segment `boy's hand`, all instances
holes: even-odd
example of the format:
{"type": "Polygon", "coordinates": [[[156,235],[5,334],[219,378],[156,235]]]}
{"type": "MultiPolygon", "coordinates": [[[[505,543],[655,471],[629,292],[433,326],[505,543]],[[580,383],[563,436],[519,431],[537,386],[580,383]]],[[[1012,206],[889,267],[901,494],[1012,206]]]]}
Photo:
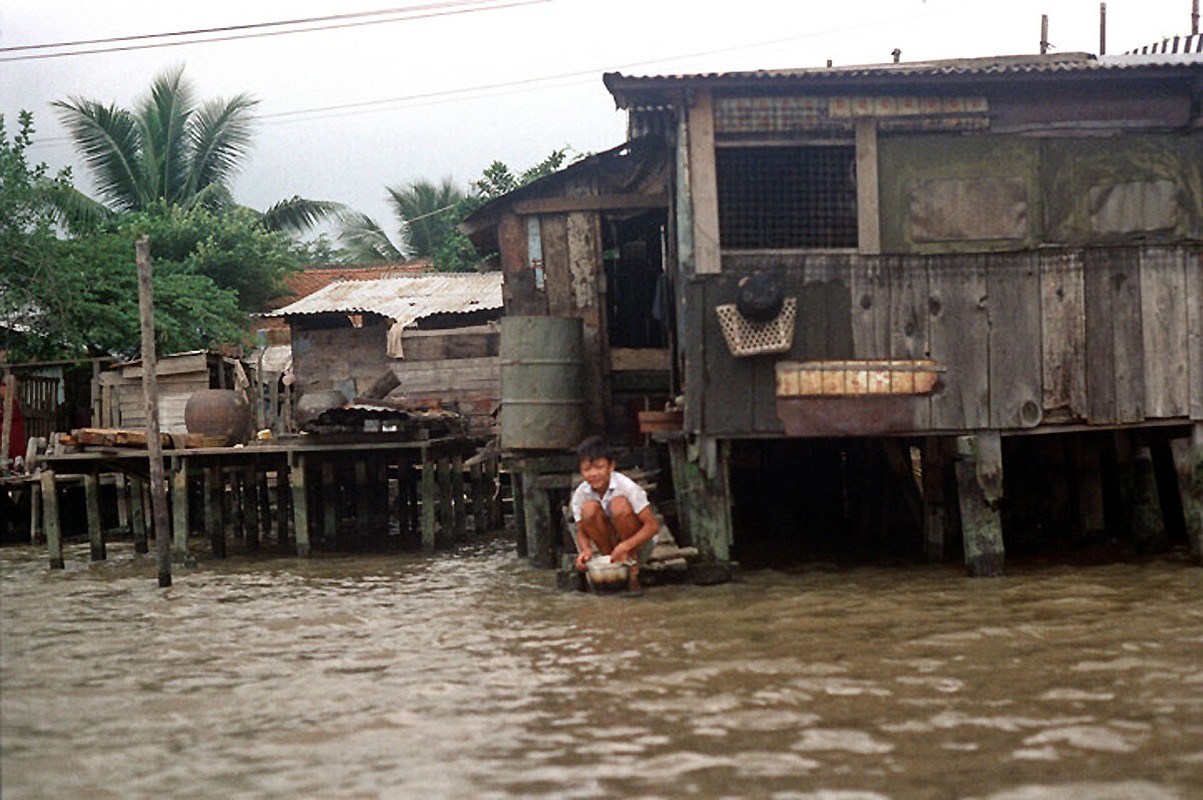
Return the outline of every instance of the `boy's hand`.
{"type": "Polygon", "coordinates": [[[630,557],[630,546],[625,542],[621,542],[616,545],[611,553],[611,563],[617,564],[626,562],[630,557]]]}
{"type": "Polygon", "coordinates": [[[586,565],[591,556],[591,552],[588,549],[579,553],[576,559],[575,564],[577,571],[583,571],[586,569],[586,565]]]}

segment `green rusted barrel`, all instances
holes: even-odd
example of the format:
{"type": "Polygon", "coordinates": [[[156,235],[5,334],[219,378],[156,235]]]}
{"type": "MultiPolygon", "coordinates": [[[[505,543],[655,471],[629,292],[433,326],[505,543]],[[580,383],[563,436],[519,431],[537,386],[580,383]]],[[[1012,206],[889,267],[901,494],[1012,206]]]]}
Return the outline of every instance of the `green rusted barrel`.
{"type": "Polygon", "coordinates": [[[500,342],[501,401],[500,421],[502,446],[507,449],[561,449],[575,447],[584,434],[584,377],[582,320],[554,317],[510,317],[502,318],[500,342]]]}

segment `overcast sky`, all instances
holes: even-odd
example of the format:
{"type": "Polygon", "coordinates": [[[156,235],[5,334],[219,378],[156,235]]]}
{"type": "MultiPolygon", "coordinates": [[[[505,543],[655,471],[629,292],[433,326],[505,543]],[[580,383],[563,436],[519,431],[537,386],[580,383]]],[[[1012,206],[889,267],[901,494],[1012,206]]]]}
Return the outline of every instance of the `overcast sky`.
{"type": "MultiPolygon", "coordinates": [[[[616,70],[636,75],[782,68],[886,62],[897,46],[904,61],[1038,52],[1041,14],[1049,14],[1053,52],[1099,52],[1098,0],[821,0],[681,0],[361,0],[351,3],[328,0],[211,0],[194,4],[153,0],[5,0],[0,6],[0,109],[11,135],[19,109],[34,111],[37,132],[32,157],[56,167],[73,163],[73,149],[48,104],[74,95],[129,107],[144,94],[155,73],[181,62],[203,98],[248,92],[261,100],[254,151],[234,187],[238,201],[261,209],[292,194],[344,202],[377,218],[390,231],[396,226],[384,198],[384,187],[449,176],[464,187],[495,159],[522,170],[558,147],[593,153],[622,143],[625,120],[600,82],[602,71],[616,70]],[[6,50],[21,46],[226,27],[416,6],[427,8],[390,22],[308,32],[49,58],[27,58],[62,50],[6,50]]],[[[1107,4],[1107,52],[1118,53],[1190,31],[1191,0],[1111,0],[1107,4]]],[[[78,49],[104,49],[166,41],[145,39],[78,49]]],[[[86,170],[75,166],[76,184],[87,191],[86,170]]]]}

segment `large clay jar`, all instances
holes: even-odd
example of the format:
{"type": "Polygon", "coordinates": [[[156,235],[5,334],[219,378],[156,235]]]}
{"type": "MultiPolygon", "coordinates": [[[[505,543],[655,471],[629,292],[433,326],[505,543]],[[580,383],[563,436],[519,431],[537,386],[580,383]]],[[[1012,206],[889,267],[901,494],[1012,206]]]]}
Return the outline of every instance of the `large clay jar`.
{"type": "Polygon", "coordinates": [[[201,434],[206,440],[205,444],[212,446],[229,446],[246,442],[250,434],[251,408],[244,394],[240,391],[221,389],[208,389],[193,392],[185,407],[185,423],[189,434],[201,434]]]}

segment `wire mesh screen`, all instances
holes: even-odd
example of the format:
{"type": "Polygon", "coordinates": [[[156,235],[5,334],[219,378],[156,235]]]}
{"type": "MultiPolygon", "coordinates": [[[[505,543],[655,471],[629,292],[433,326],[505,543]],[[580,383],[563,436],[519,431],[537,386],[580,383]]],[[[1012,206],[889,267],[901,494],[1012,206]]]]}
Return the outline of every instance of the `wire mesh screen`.
{"type": "Polygon", "coordinates": [[[720,238],[723,248],[742,249],[845,248],[857,247],[857,219],[855,173],[855,150],[853,146],[722,147],[716,152],[720,238]]]}

